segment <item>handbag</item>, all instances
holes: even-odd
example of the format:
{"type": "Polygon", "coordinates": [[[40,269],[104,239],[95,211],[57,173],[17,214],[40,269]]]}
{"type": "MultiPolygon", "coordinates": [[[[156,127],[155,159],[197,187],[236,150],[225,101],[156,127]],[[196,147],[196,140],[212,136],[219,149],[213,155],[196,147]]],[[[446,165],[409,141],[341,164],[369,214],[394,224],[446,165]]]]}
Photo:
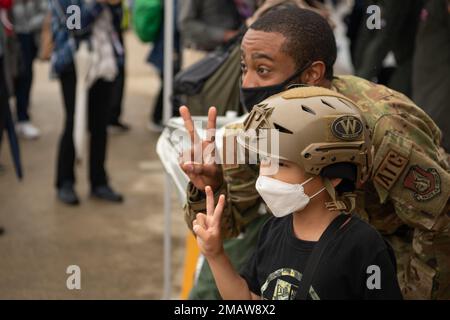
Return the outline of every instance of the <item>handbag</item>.
{"type": "Polygon", "coordinates": [[[182,71],[175,76],[174,83],[174,88],[173,101],[175,105],[179,105],[184,104],[189,106],[190,110],[193,115],[203,115],[207,113],[208,106],[215,105],[219,115],[225,115],[227,111],[235,111],[241,115],[242,111],[239,98],[239,87],[240,69],[239,65],[240,55],[239,45],[241,37],[245,33],[245,29],[241,29],[241,32],[233,39],[188,68],[182,71]]]}
{"type": "Polygon", "coordinates": [[[198,94],[202,88],[207,79],[209,79],[227,60],[235,47],[237,46],[238,42],[234,40],[215,50],[199,61],[177,74],[174,80],[174,89],[176,92],[190,95],[198,94]]]}

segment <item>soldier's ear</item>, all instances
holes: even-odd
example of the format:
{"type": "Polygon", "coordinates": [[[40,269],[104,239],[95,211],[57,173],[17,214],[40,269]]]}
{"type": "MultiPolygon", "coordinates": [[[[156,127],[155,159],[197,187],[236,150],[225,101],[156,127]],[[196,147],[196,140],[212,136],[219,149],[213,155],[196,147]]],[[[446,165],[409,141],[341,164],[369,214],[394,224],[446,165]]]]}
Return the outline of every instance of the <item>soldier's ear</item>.
{"type": "Polygon", "coordinates": [[[323,81],[325,77],[326,70],[326,66],[324,62],[322,61],[316,61],[312,63],[310,67],[309,67],[302,73],[301,78],[301,83],[313,86],[320,86],[320,85],[323,81]]]}

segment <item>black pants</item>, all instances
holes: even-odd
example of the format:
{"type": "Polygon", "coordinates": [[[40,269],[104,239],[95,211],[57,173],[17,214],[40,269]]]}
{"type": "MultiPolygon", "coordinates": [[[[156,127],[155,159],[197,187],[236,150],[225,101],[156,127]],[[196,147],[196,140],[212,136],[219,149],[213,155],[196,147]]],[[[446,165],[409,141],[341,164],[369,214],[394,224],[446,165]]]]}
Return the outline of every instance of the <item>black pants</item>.
{"type": "Polygon", "coordinates": [[[164,99],[163,92],[163,86],[161,86],[161,88],[158,94],[154,109],[153,108],[153,112],[151,115],[151,119],[154,123],[158,124],[162,124],[163,112],[163,97],[164,99]]]}
{"type": "Polygon", "coordinates": [[[33,78],[33,62],[37,56],[38,50],[35,40],[35,35],[32,33],[18,33],[17,37],[19,41],[23,60],[23,69],[20,73],[15,82],[16,92],[15,91],[16,99],[16,108],[18,121],[28,121],[30,118],[28,112],[30,101],[30,96],[33,78]]]}
{"type": "MultiPolygon", "coordinates": [[[[164,96],[164,89],[162,84],[161,87],[157,97],[157,100],[154,107],[153,111],[150,116],[152,122],[158,124],[162,124],[163,122],[163,118],[164,96]]],[[[179,112],[179,108],[174,103],[172,106],[172,117],[176,117],[180,116],[179,112]]],[[[161,77],[161,83],[163,83],[163,78],[161,74],[160,79],[161,77]]]]}
{"type": "MultiPolygon", "coordinates": [[[[105,166],[107,141],[107,125],[109,120],[111,104],[112,82],[97,80],[92,86],[88,93],[88,122],[90,139],[89,150],[89,176],[91,188],[107,184],[108,182],[105,166]]],[[[74,170],[75,160],[75,150],[73,137],[75,104],[76,86],[76,74],[73,66],[59,76],[63,94],[65,111],[65,121],[64,130],[60,140],[57,164],[57,178],[56,185],[58,188],[65,184],[75,184],[75,178],[74,170]]]]}
{"type": "Polygon", "coordinates": [[[122,104],[124,92],[125,80],[125,67],[126,66],[122,65],[118,67],[118,74],[116,78],[113,83],[112,100],[111,111],[110,124],[115,124],[119,123],[120,118],[122,111],[122,104]]]}
{"type": "MultiPolygon", "coordinates": [[[[111,109],[110,115],[109,124],[119,124],[122,111],[123,101],[125,84],[126,74],[126,69],[125,65],[126,61],[126,53],[124,52],[122,63],[118,63],[118,74],[116,78],[113,83],[111,109]]],[[[122,32],[119,27],[117,31],[119,37],[119,41],[123,49],[125,50],[125,46],[122,32]]]]}

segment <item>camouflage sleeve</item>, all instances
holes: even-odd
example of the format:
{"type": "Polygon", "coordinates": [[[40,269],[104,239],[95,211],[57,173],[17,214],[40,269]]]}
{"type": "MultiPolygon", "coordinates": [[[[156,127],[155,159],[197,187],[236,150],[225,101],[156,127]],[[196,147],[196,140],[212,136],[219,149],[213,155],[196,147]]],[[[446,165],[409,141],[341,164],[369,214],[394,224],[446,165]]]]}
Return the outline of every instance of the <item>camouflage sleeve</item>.
{"type": "MultiPolygon", "coordinates": [[[[223,166],[224,183],[214,194],[215,203],[217,203],[219,196],[223,193],[226,197],[226,204],[222,218],[222,233],[226,239],[238,236],[250,222],[259,216],[259,209],[261,202],[260,197],[255,188],[255,182],[258,176],[258,169],[256,165],[245,165],[227,166],[223,166]]],[[[189,228],[192,230],[192,224],[197,214],[201,212],[206,212],[206,200],[204,192],[198,189],[190,182],[187,189],[187,203],[184,208],[185,216],[185,220],[189,228]]]]}
{"type": "Polygon", "coordinates": [[[391,104],[398,113],[385,114],[377,122],[374,128],[373,139],[376,152],[374,162],[373,183],[381,203],[391,203],[398,218],[413,229],[412,253],[408,260],[402,282],[404,283],[403,292],[405,298],[426,299],[450,299],[450,215],[449,211],[450,181],[449,167],[439,146],[440,131],[427,123],[427,118],[420,117],[414,109],[409,112],[404,112],[408,107],[391,104]]]}

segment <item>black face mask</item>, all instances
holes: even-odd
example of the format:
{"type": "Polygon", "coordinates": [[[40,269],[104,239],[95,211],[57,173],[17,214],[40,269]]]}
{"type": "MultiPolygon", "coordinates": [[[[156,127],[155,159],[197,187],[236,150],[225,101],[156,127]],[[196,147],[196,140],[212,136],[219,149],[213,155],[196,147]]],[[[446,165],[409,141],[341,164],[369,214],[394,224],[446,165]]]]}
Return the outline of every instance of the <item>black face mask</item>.
{"type": "Polygon", "coordinates": [[[240,93],[240,101],[243,106],[247,112],[250,112],[254,106],[271,96],[279,93],[283,91],[297,78],[310,66],[310,62],[302,68],[296,72],[290,77],[286,80],[279,84],[274,85],[270,86],[259,87],[245,88],[242,87],[242,82],[239,83],[240,93]]]}

